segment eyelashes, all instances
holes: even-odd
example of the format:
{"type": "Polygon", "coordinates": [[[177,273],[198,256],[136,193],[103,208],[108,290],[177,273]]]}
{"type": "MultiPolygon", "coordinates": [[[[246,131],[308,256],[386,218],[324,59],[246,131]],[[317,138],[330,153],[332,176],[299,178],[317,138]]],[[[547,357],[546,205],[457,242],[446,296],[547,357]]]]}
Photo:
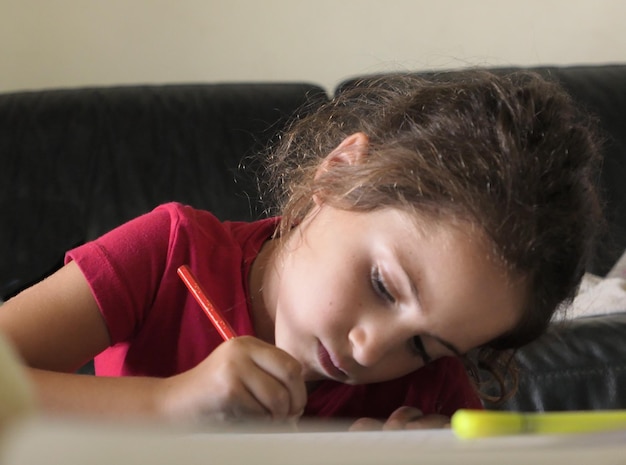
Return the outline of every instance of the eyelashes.
{"type": "Polygon", "coordinates": [[[392,304],[396,302],[396,300],[389,290],[386,284],[378,266],[374,266],[371,271],[370,276],[371,283],[374,290],[381,298],[392,304]]]}
{"type": "MultiPolygon", "coordinates": [[[[376,294],[387,303],[396,304],[396,299],[389,290],[385,282],[385,280],[378,266],[375,266],[371,268],[370,277],[371,284],[376,294]]],[[[408,341],[412,351],[422,358],[424,365],[432,361],[432,357],[427,352],[424,346],[422,338],[419,336],[414,336],[408,341]]]]}
{"type": "Polygon", "coordinates": [[[411,339],[411,343],[413,348],[423,360],[424,364],[426,364],[432,361],[432,357],[426,352],[421,336],[415,336],[411,339]]]}

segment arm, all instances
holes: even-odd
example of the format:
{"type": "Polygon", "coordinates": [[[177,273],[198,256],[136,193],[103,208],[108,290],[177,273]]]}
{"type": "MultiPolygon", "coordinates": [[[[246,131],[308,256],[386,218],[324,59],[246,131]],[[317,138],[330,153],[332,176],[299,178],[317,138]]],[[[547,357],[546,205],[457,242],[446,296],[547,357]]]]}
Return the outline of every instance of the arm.
{"type": "Polygon", "coordinates": [[[224,417],[254,414],[284,417],[300,414],[306,401],[306,393],[298,363],[285,353],[252,337],[237,338],[220,346],[203,362],[192,370],[169,378],[128,377],[118,378],[106,378],[72,374],[75,369],[109,346],[110,338],[104,321],[88,285],[77,265],[71,262],[51,276],[9,300],[0,309],[0,329],[13,344],[27,366],[41,408],[49,412],[106,415],[116,418],[127,417],[169,419],[194,419],[200,416],[217,416],[224,417]]]}
{"type": "Polygon", "coordinates": [[[156,382],[148,379],[97,379],[93,377],[71,374],[75,369],[109,346],[109,335],[96,303],[82,274],[75,262],[71,262],[51,276],[14,297],[4,304],[0,310],[0,329],[13,344],[27,366],[27,371],[34,385],[40,407],[46,411],[95,413],[108,412],[114,415],[118,413],[134,413],[147,415],[156,413],[158,403],[145,393],[153,392],[156,382]]]}

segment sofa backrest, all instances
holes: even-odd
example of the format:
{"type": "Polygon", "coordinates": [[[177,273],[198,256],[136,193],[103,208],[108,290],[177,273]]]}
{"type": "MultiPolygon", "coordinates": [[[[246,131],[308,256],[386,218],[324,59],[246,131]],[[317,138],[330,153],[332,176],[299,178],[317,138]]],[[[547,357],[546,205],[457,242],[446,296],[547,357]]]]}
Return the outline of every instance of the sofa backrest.
{"type": "Polygon", "coordinates": [[[264,215],[257,199],[253,154],[264,148],[297,110],[305,111],[328,98],[321,87],[305,83],[273,84],[219,84],[140,86],[54,90],[0,94],[0,300],[6,298],[60,266],[66,250],[100,235],[114,227],[167,201],[178,201],[210,210],[223,220],[250,220],[264,215]]]}
{"type": "MultiPolygon", "coordinates": [[[[295,111],[313,107],[328,98],[322,88],[312,84],[217,84],[138,86],[54,90],[0,94],[0,301],[59,267],[65,250],[93,238],[163,202],[175,200],[213,211],[219,218],[249,220],[263,216],[263,209],[257,201],[256,175],[258,158],[252,156],[267,145],[295,111]]],[[[604,164],[600,181],[605,197],[608,229],[599,242],[596,258],[589,271],[603,276],[626,248],[626,99],[626,65],[543,67],[533,69],[558,79],[576,100],[598,116],[607,136],[604,164]]],[[[337,91],[353,82],[355,78],[341,84],[337,91]]]]}
{"type": "Polygon", "coordinates": [[[589,271],[604,277],[626,249],[626,65],[607,65],[603,66],[548,67],[536,69],[541,72],[552,76],[557,79],[576,101],[598,118],[605,137],[604,156],[601,177],[599,181],[603,196],[607,221],[607,229],[599,240],[594,262],[589,271]]]}

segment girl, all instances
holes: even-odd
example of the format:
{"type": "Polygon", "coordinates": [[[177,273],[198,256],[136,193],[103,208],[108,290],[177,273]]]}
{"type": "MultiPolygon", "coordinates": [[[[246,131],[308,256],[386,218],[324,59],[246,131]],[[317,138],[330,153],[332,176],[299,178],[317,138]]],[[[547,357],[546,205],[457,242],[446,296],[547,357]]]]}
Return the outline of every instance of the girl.
{"type": "Polygon", "coordinates": [[[207,418],[271,417],[278,419],[306,416],[361,419],[355,427],[403,428],[441,425],[459,407],[481,408],[480,399],[466,369],[479,364],[501,379],[500,362],[507,352],[540,336],[560,303],[571,298],[583,273],[600,215],[594,184],[598,149],[585,118],[558,87],[532,74],[497,75],[468,71],[425,81],[409,76],[386,77],[356,84],[315,113],[295,122],[268,159],[273,189],[279,199],[278,216],[251,223],[220,222],[208,212],[175,203],[166,204],[68,253],[65,267],[4,304],[0,312],[0,329],[11,339],[27,365],[42,407],[55,412],[77,412],[186,421],[207,418]],[[224,343],[175,272],[187,263],[239,336],[224,343]],[[78,366],[95,356],[96,377],[72,374],[78,366]]]}

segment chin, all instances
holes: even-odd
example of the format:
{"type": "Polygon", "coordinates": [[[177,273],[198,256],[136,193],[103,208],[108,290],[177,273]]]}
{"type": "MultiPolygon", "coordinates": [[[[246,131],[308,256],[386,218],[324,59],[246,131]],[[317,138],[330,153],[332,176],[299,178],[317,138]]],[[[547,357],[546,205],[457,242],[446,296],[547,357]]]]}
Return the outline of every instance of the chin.
{"type": "Polygon", "coordinates": [[[317,382],[322,381],[330,379],[329,378],[325,376],[314,370],[312,370],[308,368],[304,368],[303,373],[303,377],[305,382],[317,382]]]}

